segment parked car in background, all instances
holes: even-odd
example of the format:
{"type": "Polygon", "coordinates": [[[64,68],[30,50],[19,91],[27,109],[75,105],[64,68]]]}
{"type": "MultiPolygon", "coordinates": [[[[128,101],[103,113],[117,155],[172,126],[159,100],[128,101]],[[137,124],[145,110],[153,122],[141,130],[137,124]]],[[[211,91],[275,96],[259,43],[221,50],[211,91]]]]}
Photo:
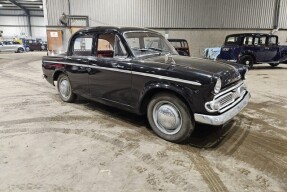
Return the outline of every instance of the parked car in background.
{"type": "Polygon", "coordinates": [[[43,51],[47,50],[47,42],[42,41],[38,41],[31,39],[25,39],[24,42],[25,46],[25,50],[28,51],[43,51]]]}
{"type": "Polygon", "coordinates": [[[223,47],[221,49],[220,53],[216,59],[222,60],[226,60],[235,62],[253,67],[254,64],[269,63],[273,67],[277,66],[281,63],[286,63],[287,57],[287,46],[283,46],[279,45],[278,40],[278,36],[274,35],[255,33],[243,33],[239,34],[232,34],[227,36],[224,43],[223,47]]]}
{"type": "Polygon", "coordinates": [[[211,48],[205,48],[203,52],[203,58],[212,60],[216,60],[219,54],[220,54],[221,48],[222,47],[215,47],[211,48]]]}
{"type": "Polygon", "coordinates": [[[173,46],[179,54],[180,55],[186,56],[190,56],[190,52],[188,42],[184,39],[168,39],[168,40],[173,46]]]}
{"type": "Polygon", "coordinates": [[[23,53],[25,50],[23,45],[18,42],[10,41],[3,41],[1,42],[0,43],[0,52],[12,52],[23,53]]]}
{"type": "Polygon", "coordinates": [[[250,95],[243,81],[248,68],[242,65],[222,63],[196,58],[186,57],[178,55],[174,48],[161,34],[151,30],[142,28],[109,27],[108,26],[83,29],[75,33],[70,39],[67,53],[55,56],[45,56],[42,61],[43,77],[53,85],[56,80],[60,98],[65,102],[73,102],[77,95],[108,105],[139,114],[146,114],[151,127],[157,135],[171,142],[181,142],[188,139],[193,131],[196,122],[212,125],[223,125],[240,112],[248,103],[250,95]],[[151,42],[157,42],[150,47],[151,42]]]}

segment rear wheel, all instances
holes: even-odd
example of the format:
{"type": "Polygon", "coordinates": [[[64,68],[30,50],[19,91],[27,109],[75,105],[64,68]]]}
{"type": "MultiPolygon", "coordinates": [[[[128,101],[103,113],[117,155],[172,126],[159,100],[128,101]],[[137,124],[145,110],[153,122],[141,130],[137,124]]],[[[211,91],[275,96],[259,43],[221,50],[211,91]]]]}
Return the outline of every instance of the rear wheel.
{"type": "Polygon", "coordinates": [[[44,51],[45,50],[45,46],[43,44],[41,47],[41,51],[44,51]]]}
{"type": "Polygon", "coordinates": [[[194,122],[193,117],[185,103],[175,95],[168,93],[161,93],[154,96],[151,100],[148,105],[147,114],[148,120],[151,127],[158,136],[168,141],[178,143],[182,142],[188,139],[191,135],[194,129],[194,122]]]}
{"type": "Polygon", "coordinates": [[[279,65],[279,63],[270,63],[268,64],[272,67],[275,67],[279,65]]]}
{"type": "Polygon", "coordinates": [[[69,79],[67,75],[63,74],[60,74],[57,81],[57,86],[60,97],[64,102],[72,102],[76,99],[76,95],[72,92],[71,84],[69,79]]]}
{"type": "Polygon", "coordinates": [[[254,58],[248,55],[244,55],[246,56],[242,56],[239,61],[240,64],[243,64],[249,66],[249,68],[252,68],[255,62],[255,60],[253,59],[254,58]]]}

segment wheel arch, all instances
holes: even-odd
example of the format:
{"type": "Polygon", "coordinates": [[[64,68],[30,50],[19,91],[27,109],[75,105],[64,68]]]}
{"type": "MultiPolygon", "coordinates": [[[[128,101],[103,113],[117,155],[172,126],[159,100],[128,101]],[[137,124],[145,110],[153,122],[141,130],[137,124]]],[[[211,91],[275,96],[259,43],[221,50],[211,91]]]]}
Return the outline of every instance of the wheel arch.
{"type": "MultiPolygon", "coordinates": [[[[52,77],[54,78],[52,80],[53,80],[53,83],[54,81],[57,81],[58,77],[60,76],[60,74],[62,74],[62,73],[66,75],[67,75],[66,72],[64,70],[57,70],[54,72],[52,77]]],[[[54,84],[54,83],[53,84],[54,84]]]]}
{"type": "Polygon", "coordinates": [[[241,60],[241,58],[245,56],[249,56],[253,58],[254,59],[254,63],[257,63],[257,60],[255,55],[251,52],[242,52],[239,60],[241,60]]]}
{"type": "Polygon", "coordinates": [[[145,92],[143,95],[141,101],[140,99],[140,104],[139,109],[141,114],[145,114],[147,112],[147,108],[148,104],[153,97],[157,94],[165,92],[166,93],[174,94],[176,96],[181,100],[187,105],[189,110],[192,116],[194,114],[192,110],[191,104],[187,99],[187,93],[181,89],[173,87],[174,86],[168,86],[168,88],[165,84],[165,86],[162,86],[152,87],[145,91],[145,92]]]}

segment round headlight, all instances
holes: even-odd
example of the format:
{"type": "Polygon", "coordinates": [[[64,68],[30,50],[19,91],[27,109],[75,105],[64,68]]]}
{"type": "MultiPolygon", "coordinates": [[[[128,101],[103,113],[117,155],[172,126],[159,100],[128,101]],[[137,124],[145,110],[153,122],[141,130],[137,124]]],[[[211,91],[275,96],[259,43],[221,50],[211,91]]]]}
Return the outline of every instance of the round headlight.
{"type": "Polygon", "coordinates": [[[222,79],[218,78],[216,84],[214,88],[214,93],[216,93],[216,94],[220,92],[221,88],[221,80],[222,79]]]}

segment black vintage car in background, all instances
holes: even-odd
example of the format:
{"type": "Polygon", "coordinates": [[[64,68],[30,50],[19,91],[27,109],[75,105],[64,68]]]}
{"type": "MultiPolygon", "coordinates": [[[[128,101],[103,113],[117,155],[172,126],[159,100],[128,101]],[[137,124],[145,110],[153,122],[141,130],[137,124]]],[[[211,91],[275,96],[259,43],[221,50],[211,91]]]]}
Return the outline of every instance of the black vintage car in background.
{"type": "Polygon", "coordinates": [[[47,50],[47,42],[40,40],[29,39],[25,39],[24,41],[25,49],[27,52],[30,51],[43,51],[47,50]]]}
{"type": "Polygon", "coordinates": [[[224,44],[221,49],[220,53],[217,58],[219,60],[226,60],[235,62],[246,65],[252,68],[254,64],[269,63],[270,66],[275,67],[282,63],[287,63],[287,46],[279,45],[278,36],[274,35],[257,33],[241,33],[239,34],[231,34],[226,37],[224,44]]]}
{"type": "Polygon", "coordinates": [[[186,56],[191,56],[190,53],[189,46],[187,40],[183,39],[168,39],[168,40],[174,47],[179,54],[179,55],[186,56]]]}
{"type": "Polygon", "coordinates": [[[243,82],[247,70],[245,66],[236,64],[216,63],[201,59],[179,56],[172,45],[160,34],[151,30],[140,28],[97,27],[80,30],[72,36],[67,53],[63,55],[43,57],[42,65],[44,78],[53,85],[56,80],[60,98],[66,102],[73,102],[77,95],[108,105],[139,114],[146,114],[150,124],[155,133],[164,139],[173,142],[181,142],[189,138],[195,127],[195,122],[213,125],[223,125],[240,112],[248,103],[250,96],[243,82]]]}

